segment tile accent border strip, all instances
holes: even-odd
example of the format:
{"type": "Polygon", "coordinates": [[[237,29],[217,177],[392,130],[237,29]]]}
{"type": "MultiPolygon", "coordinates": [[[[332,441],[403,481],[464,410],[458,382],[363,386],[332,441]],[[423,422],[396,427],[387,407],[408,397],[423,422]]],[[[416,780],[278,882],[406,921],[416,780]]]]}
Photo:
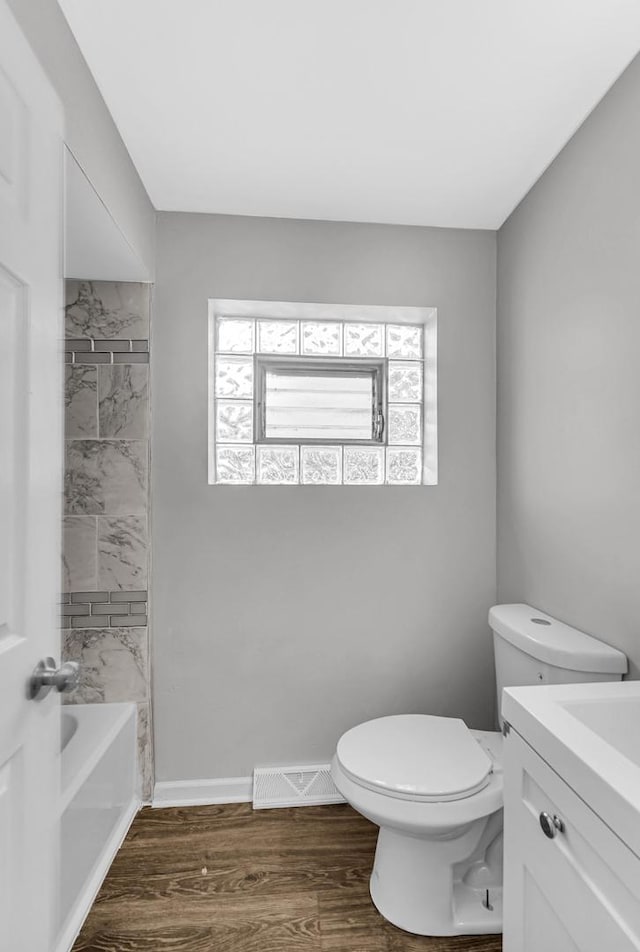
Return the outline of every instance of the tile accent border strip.
{"type": "Polygon", "coordinates": [[[144,591],[100,591],[63,593],[61,597],[61,628],[96,628],[145,627],[147,623],[147,611],[148,593],[144,591]]]}
{"type": "Polygon", "coordinates": [[[145,363],[149,363],[149,339],[104,339],[82,338],[66,338],[65,343],[65,363],[72,364],[145,363]]]}

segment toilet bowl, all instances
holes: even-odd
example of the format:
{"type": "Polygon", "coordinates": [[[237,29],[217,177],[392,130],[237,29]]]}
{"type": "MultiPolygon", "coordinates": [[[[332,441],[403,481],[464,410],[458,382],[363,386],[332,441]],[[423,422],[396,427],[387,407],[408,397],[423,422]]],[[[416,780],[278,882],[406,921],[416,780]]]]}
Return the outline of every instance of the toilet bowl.
{"type": "MultiPolygon", "coordinates": [[[[382,915],[400,928],[421,935],[458,935],[500,932],[502,928],[502,821],[503,787],[501,733],[470,730],[461,719],[422,714],[385,716],[353,727],[340,738],[331,767],[333,781],[348,803],[380,828],[370,886],[372,900],[382,915]]],[[[504,686],[619,680],[628,668],[624,653],[527,605],[497,605],[490,610],[489,622],[493,632],[498,710],[504,686]]]]}
{"type": "Polygon", "coordinates": [[[340,739],[331,767],[334,782],[351,806],[381,828],[369,887],[372,900],[385,919],[407,931],[424,935],[456,935],[495,932],[501,930],[502,898],[502,797],[501,734],[468,730],[461,720],[423,715],[398,715],[380,718],[355,727],[340,739]]]}

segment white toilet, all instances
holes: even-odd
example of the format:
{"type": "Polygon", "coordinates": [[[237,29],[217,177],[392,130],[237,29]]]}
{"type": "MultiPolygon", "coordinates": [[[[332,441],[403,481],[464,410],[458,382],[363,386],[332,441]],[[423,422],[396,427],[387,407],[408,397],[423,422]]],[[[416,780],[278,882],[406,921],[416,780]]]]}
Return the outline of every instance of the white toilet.
{"type": "MultiPolygon", "coordinates": [[[[470,730],[461,719],[417,714],[382,717],[356,726],[341,736],[331,767],[333,780],[345,799],[358,811],[380,827],[370,887],[372,901],[385,918],[406,931],[423,935],[452,935],[500,932],[502,927],[502,733],[470,730]]],[[[621,652],[526,605],[500,605],[490,609],[489,622],[494,634],[498,710],[503,686],[619,680],[627,669],[627,659],[621,652]]]]}

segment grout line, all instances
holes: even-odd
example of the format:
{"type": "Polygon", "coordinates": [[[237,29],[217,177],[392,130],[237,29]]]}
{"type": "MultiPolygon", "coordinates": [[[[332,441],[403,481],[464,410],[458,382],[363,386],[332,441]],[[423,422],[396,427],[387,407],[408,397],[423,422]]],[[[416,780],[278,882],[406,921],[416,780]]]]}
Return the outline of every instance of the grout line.
{"type": "Polygon", "coordinates": [[[96,590],[98,590],[99,574],[99,546],[98,542],[99,532],[99,516],[97,515],[93,518],[95,518],[95,573],[94,578],[96,586],[96,590]]]}

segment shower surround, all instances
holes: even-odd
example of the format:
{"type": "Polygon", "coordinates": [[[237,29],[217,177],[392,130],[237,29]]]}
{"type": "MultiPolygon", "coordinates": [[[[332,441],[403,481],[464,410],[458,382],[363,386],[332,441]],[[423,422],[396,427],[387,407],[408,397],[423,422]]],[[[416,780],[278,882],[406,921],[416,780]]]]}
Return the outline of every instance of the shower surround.
{"type": "Polygon", "coordinates": [[[143,800],[151,799],[153,781],[148,610],[149,542],[149,441],[150,423],[149,382],[150,286],[145,284],[70,280],[66,281],[65,466],[65,512],[63,524],[63,594],[62,599],[63,659],[81,662],[80,687],[67,699],[71,703],[135,701],[138,709],[138,728],[143,800]]]}

